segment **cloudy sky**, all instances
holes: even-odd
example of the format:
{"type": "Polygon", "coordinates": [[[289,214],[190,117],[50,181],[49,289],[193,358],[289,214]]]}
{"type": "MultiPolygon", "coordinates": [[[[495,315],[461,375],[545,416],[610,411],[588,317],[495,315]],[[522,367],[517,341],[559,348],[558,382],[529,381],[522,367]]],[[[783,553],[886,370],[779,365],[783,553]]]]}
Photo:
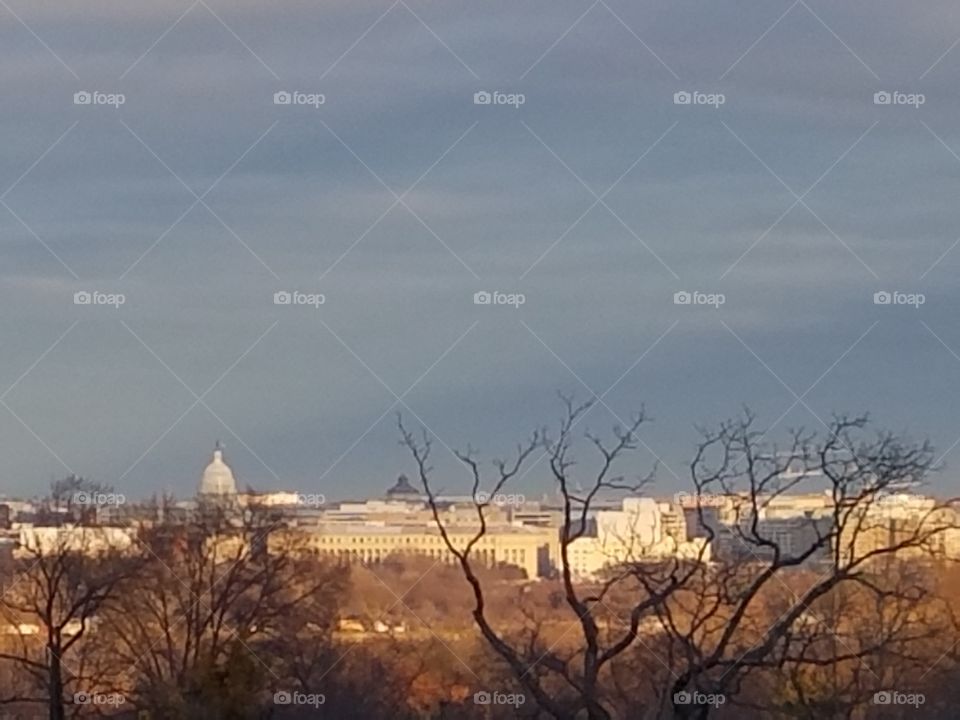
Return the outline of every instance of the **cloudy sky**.
{"type": "MultiPolygon", "coordinates": [[[[397,443],[396,412],[436,434],[439,483],[452,491],[463,483],[445,447],[475,446],[486,458],[506,453],[532,428],[558,417],[557,391],[602,399],[581,426],[600,433],[643,406],[653,419],[625,473],[643,473],[659,459],[658,487],[665,493],[687,486],[686,466],[699,424],[714,424],[749,404],[776,435],[790,427],[821,428],[832,412],[870,412],[880,426],[931,438],[945,458],[939,488],[951,491],[959,458],[960,250],[959,12],[949,2],[660,2],[532,0],[517,2],[158,0],[153,2],[0,0],[0,130],[0,493],[32,494],[70,471],[112,484],[133,496],[165,490],[191,494],[215,441],[221,438],[241,483],[265,489],[295,488],[339,498],[379,492],[412,464],[397,443]],[[480,291],[524,295],[522,306],[473,304],[480,291]],[[275,293],[323,294],[323,306],[275,304],[275,293]],[[477,92],[500,93],[491,104],[475,104],[477,92]],[[877,292],[899,293],[889,305],[873,302],[877,292]],[[290,104],[275,104],[277,92],[299,93],[290,104]],[[91,304],[75,304],[75,293],[98,293],[91,304]],[[689,305],[673,302],[681,292],[699,293],[689,305]]],[[[544,463],[523,478],[523,490],[534,494],[550,487],[544,463]]]]}

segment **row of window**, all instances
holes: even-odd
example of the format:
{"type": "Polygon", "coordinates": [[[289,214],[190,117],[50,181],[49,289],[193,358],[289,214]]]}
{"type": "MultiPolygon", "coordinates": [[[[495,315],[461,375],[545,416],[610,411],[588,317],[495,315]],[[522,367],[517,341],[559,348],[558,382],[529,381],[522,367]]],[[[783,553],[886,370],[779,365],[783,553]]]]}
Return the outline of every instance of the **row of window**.
{"type": "MultiPolygon", "coordinates": [[[[320,552],[347,559],[355,559],[367,562],[375,562],[385,559],[395,549],[391,548],[350,549],[320,548],[320,552]]],[[[488,564],[492,564],[497,561],[505,562],[522,566],[526,561],[526,550],[513,548],[502,551],[498,559],[492,550],[474,550],[472,554],[482,562],[488,564]]],[[[452,552],[445,548],[414,549],[413,553],[436,559],[453,558],[452,552]]]]}
{"type": "Polygon", "coordinates": [[[360,536],[356,537],[332,536],[320,535],[315,539],[322,544],[349,544],[353,543],[361,545],[410,545],[412,544],[441,545],[445,544],[442,537],[438,536],[411,536],[405,537],[389,536],[379,537],[375,536],[369,537],[360,536]]]}

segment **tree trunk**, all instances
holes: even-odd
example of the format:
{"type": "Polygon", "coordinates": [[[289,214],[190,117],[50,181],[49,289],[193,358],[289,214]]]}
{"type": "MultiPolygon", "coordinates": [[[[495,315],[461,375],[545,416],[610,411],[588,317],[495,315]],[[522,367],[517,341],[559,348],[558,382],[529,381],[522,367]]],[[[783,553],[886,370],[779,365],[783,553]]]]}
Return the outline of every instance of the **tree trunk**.
{"type": "Polygon", "coordinates": [[[65,720],[65,710],[63,700],[63,691],[62,668],[58,648],[51,642],[48,646],[48,652],[49,720],[65,720]]]}

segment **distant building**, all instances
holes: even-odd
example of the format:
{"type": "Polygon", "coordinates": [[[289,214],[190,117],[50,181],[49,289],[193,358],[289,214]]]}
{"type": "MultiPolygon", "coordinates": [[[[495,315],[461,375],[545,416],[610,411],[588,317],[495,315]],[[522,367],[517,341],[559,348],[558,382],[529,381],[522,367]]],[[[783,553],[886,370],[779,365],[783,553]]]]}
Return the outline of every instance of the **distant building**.
{"type": "Polygon", "coordinates": [[[509,508],[509,517],[512,522],[529,526],[560,528],[563,523],[564,515],[563,510],[559,508],[548,507],[543,503],[536,501],[526,501],[519,505],[509,508]]]}
{"type": "MultiPolygon", "coordinates": [[[[797,557],[805,554],[823,538],[830,535],[833,525],[833,519],[829,517],[792,516],[759,519],[756,524],[756,533],[762,540],[774,543],[782,559],[797,557]]],[[[744,540],[732,527],[718,535],[716,554],[730,560],[770,562],[774,555],[774,548],[761,543],[744,540]]],[[[803,565],[812,565],[830,560],[832,556],[832,544],[824,541],[820,548],[805,558],[803,565]]],[[[751,520],[745,520],[741,523],[740,534],[751,539],[753,531],[751,520]]]]}
{"type": "Polygon", "coordinates": [[[136,529],[105,526],[94,526],[65,525],[61,526],[26,526],[19,528],[19,538],[13,556],[30,558],[39,555],[49,555],[61,552],[79,553],[92,556],[105,554],[109,552],[123,552],[129,550],[136,541],[136,529]]]}
{"type": "Polygon", "coordinates": [[[847,561],[856,560],[874,555],[883,560],[923,559],[923,558],[960,560],[960,525],[956,507],[943,507],[932,498],[905,493],[897,493],[879,498],[872,505],[854,511],[846,524],[841,539],[841,554],[847,561]],[[877,552],[903,545],[893,553],[877,552]]]}
{"type": "MultiPolygon", "coordinates": [[[[420,556],[451,564],[457,561],[436,527],[424,524],[414,527],[334,524],[307,530],[298,528],[270,534],[271,547],[283,546],[304,553],[313,553],[343,564],[377,564],[396,554],[420,556]]],[[[491,526],[472,549],[470,557],[476,565],[485,567],[514,566],[524,571],[529,579],[550,573],[557,550],[557,533],[551,529],[527,527],[491,526]]],[[[461,549],[475,536],[476,528],[448,528],[448,534],[455,548],[461,549]]]]}
{"type": "Polygon", "coordinates": [[[238,501],[241,505],[248,506],[255,506],[277,508],[289,508],[298,507],[304,503],[307,496],[301,493],[290,491],[277,491],[273,492],[248,492],[238,495],[238,501]]]}
{"type": "Polygon", "coordinates": [[[421,501],[421,492],[411,485],[406,475],[401,474],[394,485],[386,491],[386,498],[390,500],[421,501]]]}
{"type": "Polygon", "coordinates": [[[675,504],[658,502],[652,498],[631,497],[623,499],[620,510],[603,510],[596,513],[596,534],[578,537],[567,547],[571,572],[579,579],[590,580],[597,578],[609,567],[674,558],[680,558],[706,562],[710,560],[710,548],[705,538],[688,538],[681,508],[675,504]]]}
{"type": "Polygon", "coordinates": [[[212,459],[205,469],[202,475],[199,488],[199,496],[204,499],[235,499],[237,494],[235,477],[231,468],[223,459],[223,450],[219,441],[215,447],[212,459]]]}

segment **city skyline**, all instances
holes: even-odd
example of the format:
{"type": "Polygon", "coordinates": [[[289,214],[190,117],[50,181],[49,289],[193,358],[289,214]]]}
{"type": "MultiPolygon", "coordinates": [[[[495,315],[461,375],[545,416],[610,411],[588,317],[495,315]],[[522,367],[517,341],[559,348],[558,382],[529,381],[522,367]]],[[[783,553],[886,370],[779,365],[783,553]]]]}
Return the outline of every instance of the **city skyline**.
{"type": "MultiPolygon", "coordinates": [[[[344,490],[342,494],[328,495],[313,487],[276,487],[255,484],[236,472],[223,443],[217,440],[196,475],[184,492],[178,492],[171,483],[152,493],[141,495],[120,494],[122,504],[135,504],[168,498],[178,501],[185,501],[208,494],[231,496],[276,498],[287,504],[301,504],[316,509],[352,503],[390,499],[400,490],[402,498],[409,493],[425,503],[430,497],[419,478],[400,473],[369,492],[344,490]],[[212,481],[207,479],[211,472],[217,477],[212,481]],[[290,498],[308,498],[301,501],[290,498]]],[[[562,506],[563,494],[558,488],[530,494],[524,493],[521,485],[490,495],[497,481],[491,479],[488,487],[482,484],[476,495],[471,495],[469,487],[459,488],[456,483],[443,484],[432,491],[437,499],[446,502],[463,501],[469,505],[476,501],[491,501],[494,506],[512,506],[530,503],[556,507],[562,506]],[[497,495],[509,499],[498,500],[497,495]]],[[[594,505],[600,506],[632,497],[671,501],[685,507],[711,507],[727,495],[733,496],[742,490],[724,493],[689,490],[666,491],[653,483],[644,482],[634,488],[609,489],[594,499],[594,505]]],[[[904,486],[893,487],[879,499],[893,500],[897,497],[932,498],[955,502],[957,496],[933,491],[930,485],[904,486]]],[[[823,476],[817,471],[804,475],[806,482],[792,492],[777,491],[778,497],[787,499],[831,494],[828,482],[819,488],[809,479],[823,476]]],[[[98,479],[81,476],[67,476],[51,479],[51,484],[68,480],[82,481],[111,495],[108,505],[117,505],[113,499],[119,489],[98,479]]],[[[0,501],[29,501],[46,498],[51,488],[45,485],[29,495],[0,494],[0,501]]],[[[785,483],[801,476],[788,471],[782,476],[785,483]]]]}
{"type": "Polygon", "coordinates": [[[178,0],[0,1],[0,589],[0,719],[311,720],[741,720],[954,718],[960,699],[960,397],[960,202],[960,12],[945,0],[911,4],[886,0],[679,3],[666,0],[450,0],[178,0]]]}

